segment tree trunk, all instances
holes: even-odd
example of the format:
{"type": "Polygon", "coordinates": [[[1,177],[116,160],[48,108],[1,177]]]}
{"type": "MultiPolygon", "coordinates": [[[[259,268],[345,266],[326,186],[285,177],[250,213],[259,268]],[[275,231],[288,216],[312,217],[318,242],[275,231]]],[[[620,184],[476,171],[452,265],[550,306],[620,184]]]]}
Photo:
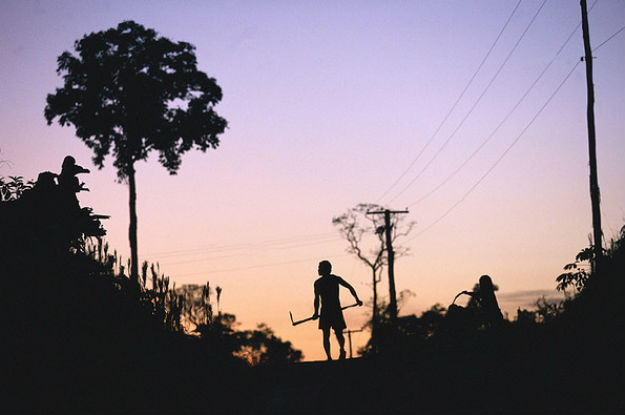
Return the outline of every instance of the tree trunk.
{"type": "Polygon", "coordinates": [[[129,238],[131,254],[131,262],[130,277],[132,281],[138,283],[138,255],[137,232],[136,196],[136,188],[134,164],[130,164],[128,171],[129,199],[130,220],[129,223],[129,238]]]}
{"type": "Polygon", "coordinates": [[[377,354],[377,339],[378,317],[377,292],[377,287],[376,270],[374,267],[373,272],[373,302],[371,335],[371,341],[373,352],[377,354]]]}

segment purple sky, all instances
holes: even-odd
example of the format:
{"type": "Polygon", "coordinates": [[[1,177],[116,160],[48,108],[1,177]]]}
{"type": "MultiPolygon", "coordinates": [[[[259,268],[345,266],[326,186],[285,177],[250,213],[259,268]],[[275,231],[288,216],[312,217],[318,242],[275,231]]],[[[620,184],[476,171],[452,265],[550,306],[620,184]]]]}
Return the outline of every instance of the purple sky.
{"type": "MultiPolygon", "coordinates": [[[[56,73],[56,57],[86,33],[107,29],[129,18],[171,39],[195,44],[199,68],[217,80],[225,95],[216,110],[230,122],[217,151],[186,153],[178,176],[169,176],[154,158],[138,166],[139,258],[157,261],[177,284],[211,282],[224,288],[222,306],[248,327],[264,321],[303,350],[308,360],[322,357],[320,333],[311,325],[290,328],[288,310],[298,317],[312,313],[312,287],[318,260],[329,258],[337,273],[352,283],[364,299],[370,297],[369,272],[345,252],[345,244],[331,224],[331,218],[360,202],[378,202],[395,209],[411,208],[407,219],[417,221],[415,231],[403,241],[412,254],[397,261],[397,287],[415,292],[402,313],[420,312],[437,302],[448,305],[458,291],[471,288],[481,274],[488,273],[499,286],[500,305],[510,313],[554,289],[556,275],[588,242],[591,225],[588,185],[585,71],[580,64],[533,123],[534,117],[584,53],[580,28],[556,58],[556,54],[581,19],[578,1],[547,1],[508,60],[501,66],[543,2],[523,1],[463,97],[436,135],[437,128],[470,80],[518,1],[341,1],[304,2],[282,1],[132,1],[3,1],[0,8],[0,159],[11,162],[0,166],[0,176],[19,175],[31,179],[43,170],[59,171],[63,157],[69,153],[93,172],[83,178],[92,192],[79,195],[82,204],[113,217],[106,223],[109,243],[127,258],[128,187],[117,183],[110,158],[101,172],[93,168],[90,151],[74,135],[74,129],[46,125],[43,113],[46,95],[62,84],[56,73]],[[488,138],[486,146],[436,192],[416,203],[455,171],[488,138]],[[472,192],[467,193],[518,137],[516,144],[472,192]],[[552,64],[515,111],[510,112],[552,59],[552,64]],[[392,186],[431,139],[431,143],[396,186],[392,186]]],[[[625,220],[625,57],[622,31],[594,52],[597,146],[605,238],[615,235],[625,220]]],[[[625,20],[625,1],[599,0],[590,11],[591,44],[597,46],[621,29],[625,20]]],[[[351,309],[345,314],[350,328],[359,328],[365,319],[362,310],[351,309]]],[[[366,334],[357,335],[356,344],[366,341],[366,334]]]]}

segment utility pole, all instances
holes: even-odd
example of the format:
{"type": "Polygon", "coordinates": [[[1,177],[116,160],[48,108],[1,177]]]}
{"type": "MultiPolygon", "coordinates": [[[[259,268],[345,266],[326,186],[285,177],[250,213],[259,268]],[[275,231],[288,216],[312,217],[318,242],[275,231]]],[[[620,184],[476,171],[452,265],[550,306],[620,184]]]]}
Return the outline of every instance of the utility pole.
{"type": "Polygon", "coordinates": [[[352,347],[352,339],[351,334],[353,333],[362,332],[363,330],[364,329],[360,329],[358,330],[347,330],[346,333],[348,334],[349,346],[349,352],[350,350],[349,358],[351,359],[353,358],[352,347]]]}
{"type": "Polygon", "coordinates": [[[598,265],[601,261],[602,253],[602,236],[600,206],[600,193],[598,181],[596,154],[596,143],[594,113],[594,93],[592,59],[593,61],[590,43],[586,0],[581,0],[582,26],[585,55],[583,59],[586,66],[587,92],[587,121],[588,137],[589,159],[590,175],[589,179],[590,183],[590,191],[592,211],[592,217],[594,240],[594,251],[595,249],[594,261],[592,262],[593,270],[596,271],[598,265]]]}
{"type": "Polygon", "coordinates": [[[388,262],[389,294],[390,298],[389,303],[391,318],[391,322],[394,328],[397,326],[397,305],[394,272],[394,253],[392,245],[392,230],[391,215],[398,214],[405,214],[409,213],[408,210],[398,211],[392,211],[388,209],[383,210],[367,212],[367,214],[384,214],[385,226],[386,246],[388,262]]]}

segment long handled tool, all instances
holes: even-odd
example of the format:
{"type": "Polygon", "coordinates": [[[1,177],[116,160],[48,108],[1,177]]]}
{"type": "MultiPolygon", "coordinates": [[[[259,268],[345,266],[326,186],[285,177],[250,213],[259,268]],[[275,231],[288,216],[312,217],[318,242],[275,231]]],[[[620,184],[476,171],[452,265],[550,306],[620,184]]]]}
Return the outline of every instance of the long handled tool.
{"type": "Polygon", "coordinates": [[[465,295],[473,296],[474,293],[473,292],[463,291],[459,293],[453,298],[452,305],[455,305],[455,302],[457,298],[464,294],[465,295]]]}
{"type": "MultiPolygon", "coordinates": [[[[294,321],[293,317],[291,312],[289,312],[291,321],[293,326],[295,326],[300,324],[314,319],[312,316],[298,321],[294,321]]],[[[341,310],[342,310],[353,307],[358,306],[358,303],[342,307],[341,310]]]]}
{"type": "Polygon", "coordinates": [[[452,305],[456,305],[455,304],[456,299],[465,293],[463,290],[462,292],[458,293],[454,298],[452,302],[452,305]]]}

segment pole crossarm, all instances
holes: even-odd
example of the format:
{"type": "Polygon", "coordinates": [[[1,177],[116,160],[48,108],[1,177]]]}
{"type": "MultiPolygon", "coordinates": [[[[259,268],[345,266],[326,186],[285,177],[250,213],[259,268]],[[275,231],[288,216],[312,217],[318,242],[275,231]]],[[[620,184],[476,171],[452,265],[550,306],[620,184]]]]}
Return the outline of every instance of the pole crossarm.
{"type": "Polygon", "coordinates": [[[410,212],[407,210],[403,210],[399,211],[399,210],[394,211],[386,209],[387,210],[369,211],[365,213],[368,214],[384,214],[387,212],[389,212],[391,214],[406,214],[410,212]]]}

